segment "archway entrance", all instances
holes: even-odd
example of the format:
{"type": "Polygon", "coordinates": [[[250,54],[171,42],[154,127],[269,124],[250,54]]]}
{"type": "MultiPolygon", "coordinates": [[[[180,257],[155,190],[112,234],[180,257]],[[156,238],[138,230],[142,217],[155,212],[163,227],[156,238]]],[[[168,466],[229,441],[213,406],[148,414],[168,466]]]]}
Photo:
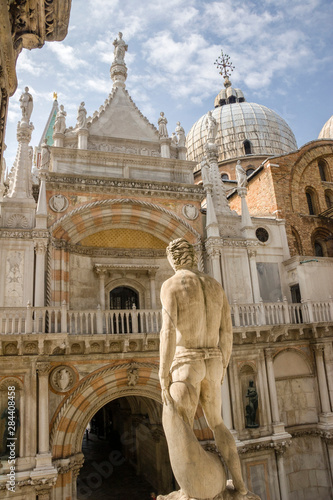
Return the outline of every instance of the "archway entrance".
{"type": "Polygon", "coordinates": [[[136,500],[149,499],[151,491],[160,494],[171,492],[174,485],[172,473],[168,455],[167,445],[161,423],[162,405],[148,398],[137,396],[126,396],[111,401],[97,411],[89,423],[82,442],[82,451],[85,457],[85,462],[78,478],[77,487],[77,500],[84,500],[94,498],[113,500],[136,500]]]}

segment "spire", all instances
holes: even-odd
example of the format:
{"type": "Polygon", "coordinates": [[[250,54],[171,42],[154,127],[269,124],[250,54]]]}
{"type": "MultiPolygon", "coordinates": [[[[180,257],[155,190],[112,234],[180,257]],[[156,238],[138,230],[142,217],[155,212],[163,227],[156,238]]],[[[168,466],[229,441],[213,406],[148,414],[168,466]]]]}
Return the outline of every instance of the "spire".
{"type": "Polygon", "coordinates": [[[54,141],[53,138],[53,129],[56,117],[59,107],[57,98],[57,94],[55,91],[53,94],[53,104],[47,121],[42,135],[39,142],[38,148],[42,148],[41,147],[45,139],[49,146],[52,146],[54,141]]]}
{"type": "Polygon", "coordinates": [[[127,68],[124,60],[125,56],[128,46],[125,42],[122,37],[123,36],[121,32],[118,33],[119,38],[120,39],[116,38],[113,43],[114,47],[114,60],[111,66],[110,70],[111,78],[113,81],[113,88],[121,87],[125,88],[125,83],[127,76],[127,68]]]}
{"type": "Polygon", "coordinates": [[[11,172],[10,185],[9,191],[7,195],[8,198],[25,199],[33,199],[31,185],[31,174],[32,160],[31,147],[29,147],[32,132],[34,129],[33,123],[29,122],[33,107],[33,98],[29,92],[29,88],[25,86],[25,92],[20,98],[22,114],[22,118],[17,127],[17,132],[18,148],[16,158],[11,172]]]}

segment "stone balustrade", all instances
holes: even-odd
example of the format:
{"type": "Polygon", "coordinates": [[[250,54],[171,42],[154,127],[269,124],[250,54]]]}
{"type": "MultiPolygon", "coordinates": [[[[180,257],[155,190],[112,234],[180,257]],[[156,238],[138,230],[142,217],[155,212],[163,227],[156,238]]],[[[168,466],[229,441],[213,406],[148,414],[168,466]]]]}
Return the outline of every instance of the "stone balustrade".
{"type": "MultiPolygon", "coordinates": [[[[67,333],[71,335],[79,335],[108,334],[114,335],[123,334],[140,334],[159,333],[162,321],[160,309],[103,310],[99,307],[96,309],[70,310],[65,302],[61,307],[33,307],[29,304],[24,308],[0,308],[0,334],[62,333],[67,333]]],[[[301,303],[289,303],[285,300],[281,302],[269,303],[239,304],[235,303],[231,305],[232,324],[236,328],[270,325],[290,325],[329,322],[333,321],[333,301],[330,299],[324,302],[305,301],[301,303]]]]}

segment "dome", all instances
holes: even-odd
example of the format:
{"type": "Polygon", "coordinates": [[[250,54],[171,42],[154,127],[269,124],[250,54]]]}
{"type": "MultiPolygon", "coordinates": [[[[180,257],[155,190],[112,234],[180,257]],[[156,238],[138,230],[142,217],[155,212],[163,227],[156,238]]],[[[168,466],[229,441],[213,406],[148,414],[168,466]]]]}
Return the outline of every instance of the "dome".
{"type": "Polygon", "coordinates": [[[318,139],[333,139],[333,114],[330,119],[326,122],[321,131],[318,137],[318,139]]]}
{"type": "MultiPolygon", "coordinates": [[[[231,159],[249,154],[270,156],[288,153],[297,150],[297,145],[295,137],[289,126],[277,113],[262,105],[246,102],[242,92],[238,89],[234,89],[229,85],[226,89],[220,92],[215,100],[216,108],[212,111],[212,115],[216,120],[218,125],[216,141],[219,147],[219,161],[231,159]]],[[[187,152],[187,159],[200,162],[204,154],[204,146],[207,135],[205,124],[206,114],[193,125],[186,138],[187,152]]]]}

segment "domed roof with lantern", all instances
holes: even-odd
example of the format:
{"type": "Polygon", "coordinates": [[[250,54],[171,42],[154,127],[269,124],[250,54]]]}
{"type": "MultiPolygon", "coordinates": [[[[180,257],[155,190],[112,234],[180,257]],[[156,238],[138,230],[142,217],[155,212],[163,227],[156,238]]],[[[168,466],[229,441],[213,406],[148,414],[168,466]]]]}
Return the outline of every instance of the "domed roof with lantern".
{"type": "MultiPolygon", "coordinates": [[[[272,110],[262,105],[247,102],[241,90],[233,87],[229,79],[230,73],[233,69],[228,56],[221,52],[221,56],[215,63],[221,68],[220,73],[224,78],[224,87],[216,97],[214,102],[215,108],[211,113],[217,122],[217,129],[216,142],[219,147],[219,161],[227,160],[251,154],[256,156],[261,155],[266,156],[279,155],[295,151],[297,147],[295,136],[285,120],[272,110]]],[[[187,136],[187,159],[200,162],[204,154],[204,146],[207,136],[207,132],[205,124],[206,114],[193,125],[187,136]]]]}

